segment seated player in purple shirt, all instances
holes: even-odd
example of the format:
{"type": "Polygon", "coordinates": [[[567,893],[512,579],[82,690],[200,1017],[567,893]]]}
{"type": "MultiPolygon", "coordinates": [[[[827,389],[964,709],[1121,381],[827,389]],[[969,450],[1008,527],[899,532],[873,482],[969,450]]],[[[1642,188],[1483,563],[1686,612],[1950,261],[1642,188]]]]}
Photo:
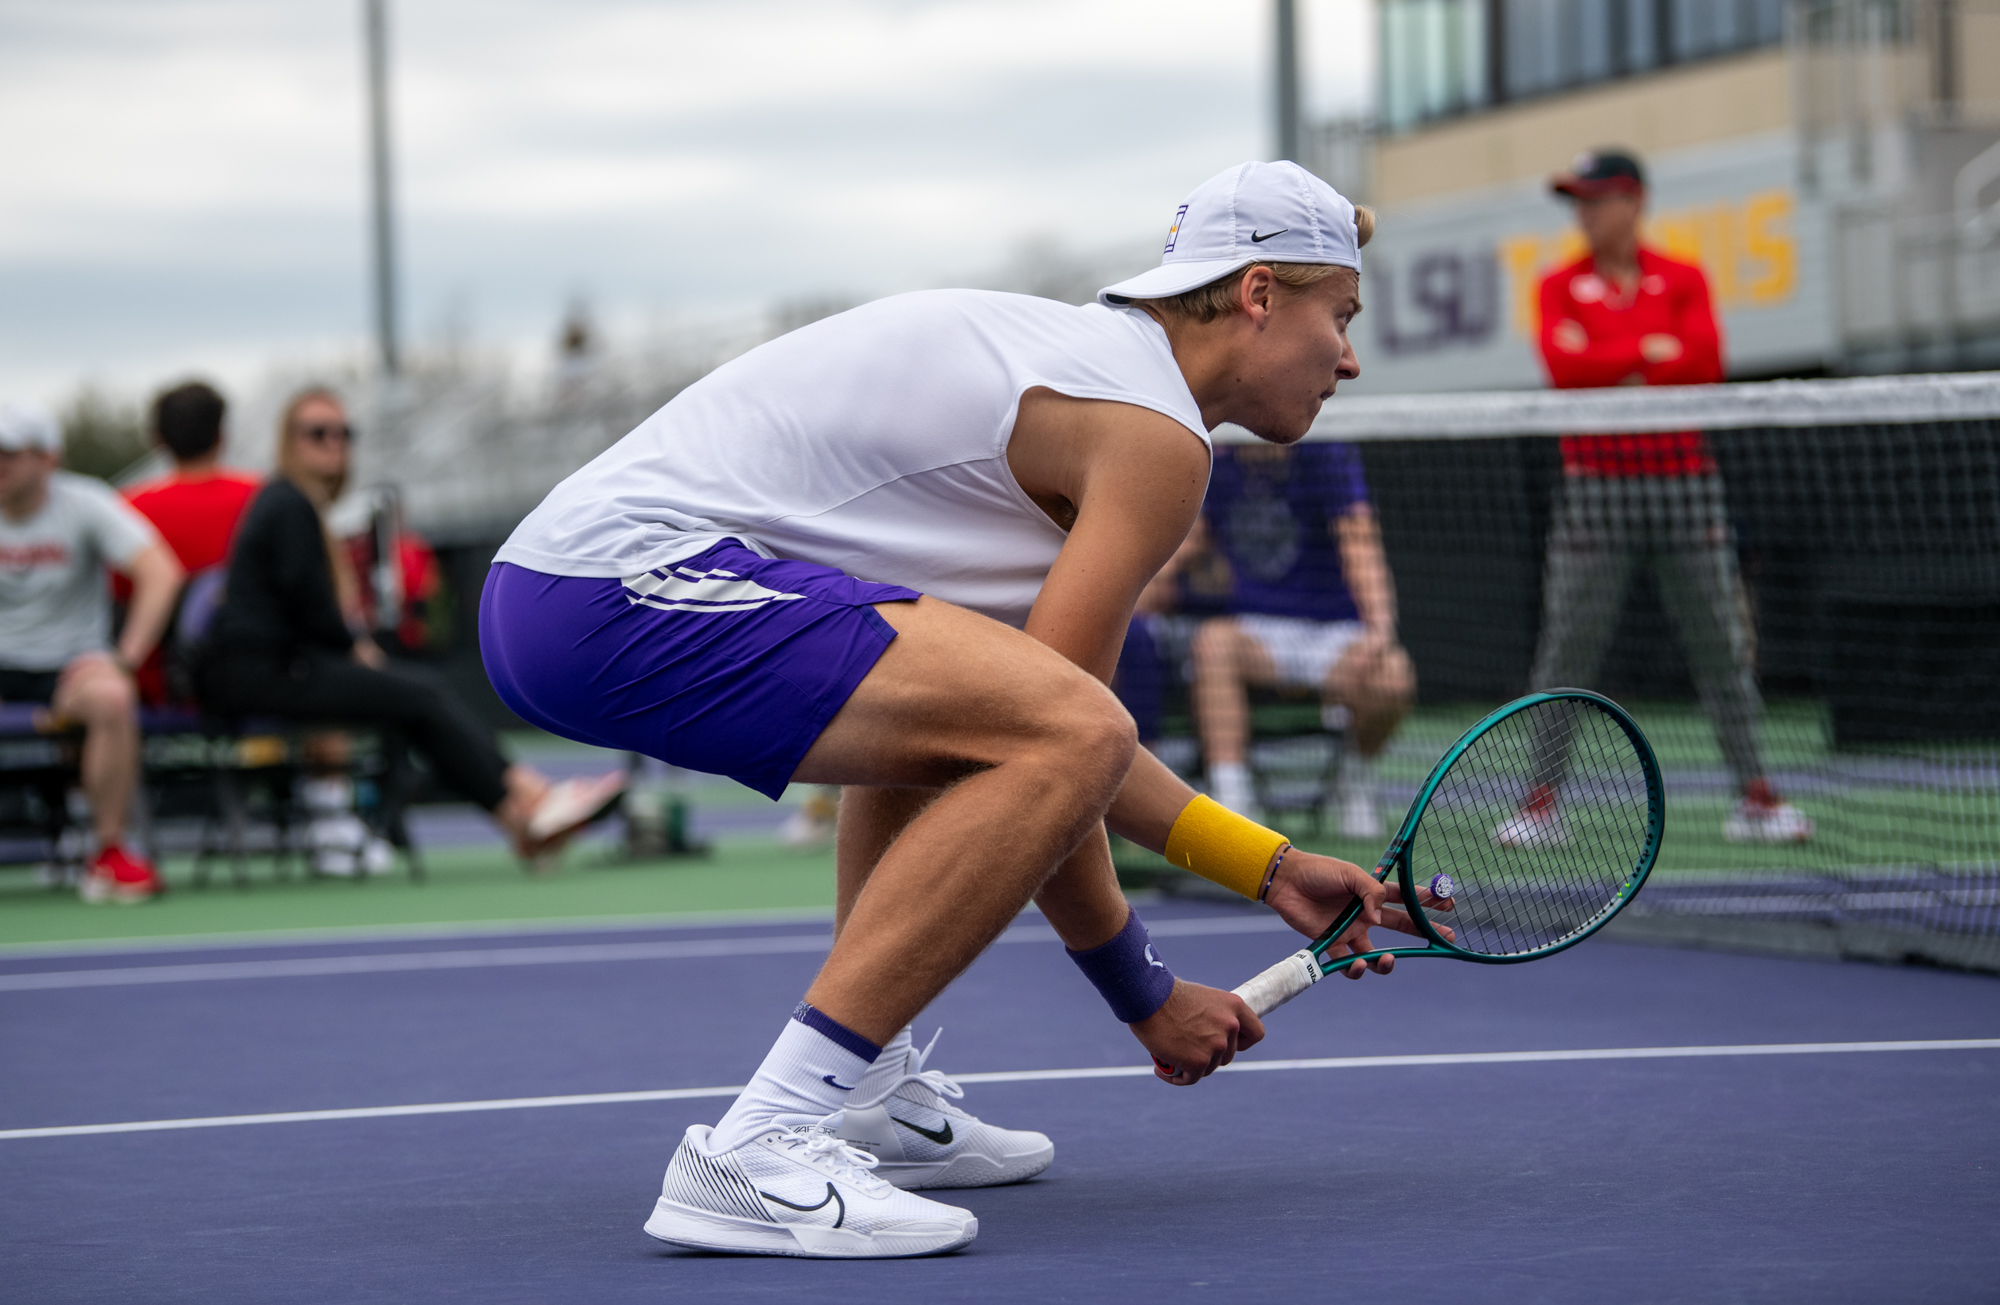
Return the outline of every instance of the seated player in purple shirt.
{"type": "Polygon", "coordinates": [[[1231,615],[1204,622],[1192,643],[1195,712],[1213,800],[1247,814],[1254,804],[1246,762],[1248,725],[1247,684],[1317,688],[1329,709],[1344,708],[1350,725],[1337,795],[1341,831],[1349,837],[1379,839],[1384,827],[1375,794],[1374,762],[1412,704],[1416,679],[1410,659],[1397,640],[1394,590],[1357,450],[1346,443],[1218,446],[1198,527],[1228,567],[1232,578],[1231,615]]]}

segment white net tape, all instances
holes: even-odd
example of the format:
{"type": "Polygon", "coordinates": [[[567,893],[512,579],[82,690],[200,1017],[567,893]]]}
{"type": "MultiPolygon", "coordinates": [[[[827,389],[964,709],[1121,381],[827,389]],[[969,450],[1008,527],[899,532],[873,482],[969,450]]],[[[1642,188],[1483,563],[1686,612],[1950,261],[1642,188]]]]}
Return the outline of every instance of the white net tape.
{"type": "MultiPolygon", "coordinates": [[[[1622,387],[1581,391],[1497,392],[1335,397],[1325,404],[1308,438],[1315,440],[1453,439],[1534,435],[1621,433],[1959,421],[2000,417],[2000,372],[1749,383],[1677,387],[1622,387]]],[[[1248,443],[1256,438],[1240,427],[1225,425],[1214,432],[1218,443],[1248,443]]]]}

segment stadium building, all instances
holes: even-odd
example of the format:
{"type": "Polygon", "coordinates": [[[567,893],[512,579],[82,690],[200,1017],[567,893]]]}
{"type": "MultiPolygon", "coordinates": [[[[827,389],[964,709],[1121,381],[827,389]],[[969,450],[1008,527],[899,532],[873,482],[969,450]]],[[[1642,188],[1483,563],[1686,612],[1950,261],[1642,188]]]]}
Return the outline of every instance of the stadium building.
{"type": "Polygon", "coordinates": [[[1990,0],[1663,0],[1379,0],[1380,101],[1373,123],[1324,123],[1306,133],[1307,160],[1337,185],[1371,199],[1385,219],[1371,248],[1363,393],[1523,388],[1543,383],[1533,344],[1538,276],[1582,251],[1564,204],[1547,192],[1546,177],[1592,146],[1627,146],[1646,160],[1653,189],[1648,240],[1705,268],[1724,323],[1728,371],[1734,379],[1963,369],[2000,364],[2000,5],[1990,0]]]}

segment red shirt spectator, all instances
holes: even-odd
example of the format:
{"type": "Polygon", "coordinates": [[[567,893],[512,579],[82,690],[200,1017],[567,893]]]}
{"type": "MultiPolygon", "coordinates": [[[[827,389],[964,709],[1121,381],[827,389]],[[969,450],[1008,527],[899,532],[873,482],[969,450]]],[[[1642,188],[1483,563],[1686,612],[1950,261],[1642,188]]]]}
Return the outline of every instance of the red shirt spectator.
{"type": "MultiPolygon", "coordinates": [[[[129,503],[153,525],[189,576],[225,562],[239,519],[262,486],[261,479],[218,466],[225,406],[223,398],[207,385],[195,381],[164,392],[154,402],[152,417],[153,434],[174,458],[174,472],[124,491],[129,503]]],[[[135,673],[142,700],[153,706],[165,702],[170,695],[158,650],[135,673]]],[[[123,601],[130,587],[117,577],[113,595],[123,601]]]]}
{"type": "MultiPolygon", "coordinates": [[[[224,562],[239,519],[262,485],[258,478],[233,471],[215,469],[203,473],[178,471],[124,491],[129,503],[153,524],[189,576],[224,562]]],[[[143,702],[158,706],[172,698],[158,648],[134,674],[143,702]]],[[[114,575],[114,596],[122,602],[129,592],[129,581],[114,575]]]]}
{"type": "Polygon", "coordinates": [[[218,469],[205,473],[176,472],[125,491],[131,505],[152,522],[189,575],[225,562],[238,520],[263,484],[260,478],[229,470],[218,469]]]}
{"type": "MultiPolygon", "coordinates": [[[[1540,283],[1540,351],[1555,388],[1704,384],[1724,380],[1720,337],[1705,276],[1700,269],[1636,244],[1636,228],[1644,190],[1636,160],[1607,152],[1580,158],[1579,169],[1555,177],[1553,188],[1578,200],[1578,216],[1593,247],[1589,254],[1548,274],[1540,283]]],[[[1712,473],[1716,468],[1702,434],[1689,432],[1563,437],[1561,445],[1565,474],[1599,476],[1680,476],[1712,473]]]]}
{"type": "MultiPolygon", "coordinates": [[[[1555,388],[1592,388],[1625,384],[1674,385],[1720,382],[1724,377],[1720,337],[1703,271],[1642,247],[1638,253],[1641,276],[1629,294],[1596,272],[1593,257],[1588,255],[1545,276],[1540,289],[1542,357],[1555,388]],[[1649,362],[1641,352],[1642,337],[1665,334],[1679,340],[1683,352],[1671,361],[1649,362]]],[[[1608,476],[1706,474],[1715,468],[1701,432],[1563,437],[1561,444],[1565,473],[1608,476]]]]}

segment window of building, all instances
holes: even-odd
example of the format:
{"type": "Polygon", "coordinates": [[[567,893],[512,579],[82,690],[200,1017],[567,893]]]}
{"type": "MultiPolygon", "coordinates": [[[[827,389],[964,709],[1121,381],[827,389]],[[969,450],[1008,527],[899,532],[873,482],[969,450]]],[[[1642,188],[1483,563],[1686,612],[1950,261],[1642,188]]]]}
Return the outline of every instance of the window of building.
{"type": "Polygon", "coordinates": [[[1408,124],[1465,112],[1488,103],[1488,44],[1485,27],[1491,0],[1390,0],[1384,6],[1382,27],[1384,115],[1390,122],[1408,124]]]}
{"type": "Polygon", "coordinates": [[[1582,87],[1659,68],[1775,44],[1783,38],[1783,0],[1382,0],[1382,123],[1391,132],[1500,103],[1582,87]]]}

